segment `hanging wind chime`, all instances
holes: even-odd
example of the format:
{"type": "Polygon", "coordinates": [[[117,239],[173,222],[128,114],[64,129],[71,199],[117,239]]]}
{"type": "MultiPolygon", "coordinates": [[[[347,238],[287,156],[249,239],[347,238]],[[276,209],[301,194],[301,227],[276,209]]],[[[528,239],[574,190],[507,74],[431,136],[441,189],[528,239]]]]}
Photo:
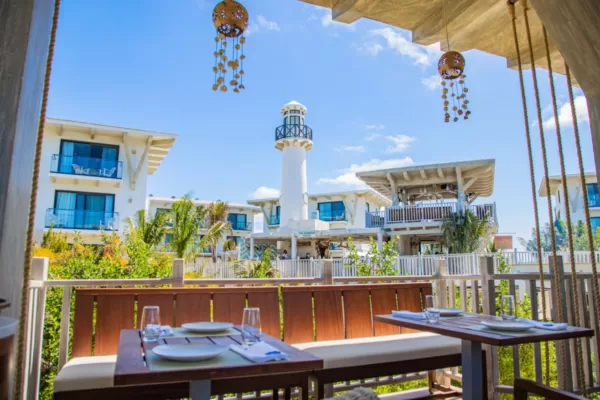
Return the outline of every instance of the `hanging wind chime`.
{"type": "Polygon", "coordinates": [[[240,3],[234,0],[223,0],[214,7],[213,14],[213,23],[217,32],[215,39],[215,53],[214,51],[215,62],[213,69],[215,76],[215,81],[212,88],[215,91],[219,90],[223,92],[227,92],[228,88],[226,80],[228,71],[231,71],[231,79],[228,83],[236,94],[245,89],[243,82],[243,77],[245,73],[243,66],[245,57],[243,49],[246,40],[243,34],[248,24],[248,13],[245,7],[240,3]],[[227,55],[228,44],[230,49],[229,56],[227,55]]]}
{"type": "MultiPolygon", "coordinates": [[[[461,116],[467,120],[471,112],[468,108],[469,101],[467,98],[468,88],[464,86],[466,75],[464,74],[465,66],[465,60],[463,56],[460,52],[450,50],[450,44],[448,35],[447,18],[446,19],[446,36],[448,51],[441,57],[438,63],[438,71],[441,78],[442,93],[446,124],[450,121],[450,108],[452,109],[453,117],[453,121],[457,122],[461,116]]],[[[446,12],[444,0],[444,15],[446,12]]]]}

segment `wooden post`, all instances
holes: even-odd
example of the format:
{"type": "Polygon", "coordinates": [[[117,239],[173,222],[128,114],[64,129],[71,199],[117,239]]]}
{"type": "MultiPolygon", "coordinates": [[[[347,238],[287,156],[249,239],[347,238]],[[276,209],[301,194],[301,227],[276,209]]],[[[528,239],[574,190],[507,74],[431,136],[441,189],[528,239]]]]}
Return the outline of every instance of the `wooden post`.
{"type": "Polygon", "coordinates": [[[63,287],[63,293],[61,309],[61,318],[60,325],[61,327],[59,345],[59,371],[68,361],[69,344],[70,316],[72,287],[63,287]]]}
{"type": "Polygon", "coordinates": [[[173,281],[172,286],[175,287],[184,287],[184,279],[185,259],[173,259],[172,270],[172,277],[173,281]]]}
{"type": "Polygon", "coordinates": [[[319,282],[323,285],[332,285],[333,283],[333,263],[331,259],[327,259],[322,261],[322,265],[321,282],[319,282]]]}
{"type": "Polygon", "coordinates": [[[447,283],[446,279],[447,275],[447,263],[445,259],[435,259],[435,276],[439,278],[435,282],[436,294],[438,301],[438,307],[442,308],[446,308],[448,303],[447,298],[447,283]]]}
{"type": "MultiPolygon", "coordinates": [[[[553,278],[550,288],[551,300],[552,307],[551,314],[553,322],[563,322],[567,321],[566,292],[564,284],[565,279],[564,270],[563,256],[558,255],[555,260],[553,256],[549,256],[549,265],[550,273],[553,277],[555,268],[558,274],[559,287],[555,287],[555,282],[553,278]],[[563,319],[559,320],[559,306],[562,310],[563,319]],[[561,303],[558,302],[558,291],[560,291],[560,295],[561,303]]],[[[559,387],[565,390],[573,390],[573,383],[571,374],[570,349],[568,341],[556,341],[556,349],[557,371],[559,387]],[[566,356],[564,362],[562,357],[563,351],[566,356]],[[562,377],[566,375],[566,382],[562,377]],[[566,374],[562,372],[566,370],[566,374]]]]}
{"type": "MultiPolygon", "coordinates": [[[[27,334],[27,353],[31,356],[27,358],[24,383],[27,395],[27,399],[37,399],[39,394],[39,388],[41,367],[43,330],[45,318],[46,292],[46,288],[43,286],[34,289],[34,294],[30,297],[29,326],[27,334]]],[[[32,261],[31,280],[42,282],[42,283],[48,279],[48,268],[49,262],[48,258],[41,258],[35,257],[32,261]]]]}
{"type": "MultiPolygon", "coordinates": [[[[483,313],[487,315],[496,315],[495,289],[494,270],[494,256],[481,256],[479,262],[481,270],[481,280],[483,303],[483,313]]],[[[499,399],[499,395],[495,393],[495,389],[499,383],[498,354],[497,347],[488,345],[485,345],[486,357],[487,385],[489,399],[499,399]]]]}

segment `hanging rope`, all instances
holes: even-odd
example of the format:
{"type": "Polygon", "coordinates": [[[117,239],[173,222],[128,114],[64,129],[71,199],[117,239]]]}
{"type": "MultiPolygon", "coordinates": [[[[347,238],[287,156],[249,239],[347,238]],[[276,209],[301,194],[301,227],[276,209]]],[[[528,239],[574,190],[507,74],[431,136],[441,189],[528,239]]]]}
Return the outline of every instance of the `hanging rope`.
{"type": "Polygon", "coordinates": [[[593,284],[592,284],[596,308],[598,310],[600,310],[600,290],[596,259],[595,255],[593,235],[590,220],[589,205],[585,174],[583,165],[583,161],[579,131],[574,99],[571,75],[568,65],[565,62],[565,67],[569,97],[570,102],[575,140],[577,152],[579,170],[583,196],[586,225],[586,230],[592,265],[593,284]]]}
{"type": "MultiPolygon", "coordinates": [[[[523,12],[528,43],[535,97],[539,132],[542,151],[543,164],[547,197],[548,212],[553,260],[556,262],[557,258],[556,239],[554,229],[554,221],[552,207],[552,201],[550,193],[550,187],[546,148],[541,106],[534,54],[530,27],[528,15],[528,5],[527,0],[520,0],[523,12]]],[[[559,321],[564,321],[562,309],[562,297],[560,289],[560,282],[558,270],[555,265],[553,270],[554,288],[557,308],[556,312],[559,321]]],[[[566,351],[565,346],[559,346],[561,350],[561,359],[564,367],[566,365],[566,351]]],[[[562,367],[562,374],[563,382],[567,383],[567,373],[566,368],[562,367]]]]}
{"type": "Polygon", "coordinates": [[[60,0],[55,0],[51,32],[47,58],[42,101],[37,134],[31,192],[29,208],[28,230],[27,230],[21,299],[18,340],[17,345],[17,355],[14,388],[14,400],[22,400],[24,390],[23,386],[26,364],[26,355],[27,348],[26,344],[29,300],[29,282],[31,269],[33,242],[33,236],[39,177],[41,153],[42,147],[51,74],[55,43],[59,16],[60,0]]]}
{"type": "MultiPolygon", "coordinates": [[[[562,186],[563,188],[566,213],[566,220],[569,250],[571,257],[572,288],[574,297],[573,302],[575,321],[575,326],[581,326],[579,307],[579,294],[573,241],[572,222],[570,212],[570,202],[568,192],[562,138],[560,127],[557,98],[556,97],[555,85],[547,32],[543,26],[543,33],[547,62],[554,115],[561,172],[562,186]]],[[[580,339],[575,339],[576,350],[577,372],[578,386],[585,395],[587,391],[583,369],[583,355],[580,339]]]]}
{"type": "MultiPolygon", "coordinates": [[[[531,137],[528,113],[521,57],[519,41],[516,24],[516,16],[514,3],[510,0],[507,3],[509,15],[511,19],[517,59],[523,110],[530,171],[531,185],[534,213],[536,237],[536,242],[538,257],[538,262],[541,296],[543,318],[544,320],[547,314],[543,262],[543,256],[541,244],[539,213],[537,198],[535,178],[535,173],[533,161],[533,155],[531,141],[531,137]]],[[[545,349],[545,366],[546,384],[549,384],[550,375],[549,358],[549,348],[546,344],[545,349]]]]}

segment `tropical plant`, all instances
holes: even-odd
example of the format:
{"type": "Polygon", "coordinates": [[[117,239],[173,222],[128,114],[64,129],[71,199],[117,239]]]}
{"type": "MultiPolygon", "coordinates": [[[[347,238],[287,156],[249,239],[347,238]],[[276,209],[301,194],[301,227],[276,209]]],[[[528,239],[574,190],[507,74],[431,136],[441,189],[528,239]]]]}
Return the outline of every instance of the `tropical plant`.
{"type": "Polygon", "coordinates": [[[393,238],[388,241],[383,243],[381,251],[378,247],[377,242],[370,238],[369,251],[364,259],[359,256],[352,237],[348,237],[348,248],[350,252],[348,258],[352,261],[346,264],[346,267],[356,266],[357,276],[394,276],[399,273],[395,268],[395,261],[399,253],[395,250],[396,240],[393,238]]]}
{"type": "Polygon", "coordinates": [[[235,273],[238,278],[243,279],[259,279],[276,278],[278,275],[278,271],[273,266],[271,261],[272,251],[270,248],[266,248],[262,256],[260,261],[249,261],[235,266],[235,273]]]}
{"type": "Polygon", "coordinates": [[[228,239],[223,242],[223,251],[233,251],[235,250],[237,245],[233,239],[228,239]]]}
{"type": "MultiPolygon", "coordinates": [[[[585,251],[590,249],[589,242],[587,237],[586,226],[581,220],[572,225],[573,243],[574,251],[585,251]]],[[[557,220],[554,224],[555,243],[558,250],[565,251],[569,251],[568,238],[568,231],[565,222],[561,220],[557,220]]],[[[550,224],[548,222],[540,228],[540,234],[541,250],[545,252],[552,251],[552,242],[550,228],[550,224]]],[[[532,228],[530,239],[518,238],[519,242],[527,251],[538,252],[537,243],[537,237],[535,228],[532,228]]],[[[600,230],[596,230],[593,234],[594,249],[597,250],[600,248],[600,230]]]]}
{"type": "Polygon", "coordinates": [[[479,245],[487,230],[488,224],[486,219],[480,220],[471,210],[465,210],[450,214],[442,222],[442,243],[449,248],[449,253],[471,253],[477,251],[479,245]]]}
{"type": "Polygon", "coordinates": [[[229,233],[231,233],[232,229],[231,225],[228,220],[229,210],[228,203],[218,201],[211,203],[208,207],[206,217],[210,227],[209,232],[203,238],[211,247],[213,263],[217,261],[217,254],[216,256],[217,244],[229,233]]]}
{"type": "Polygon", "coordinates": [[[164,240],[166,234],[168,233],[169,227],[170,214],[163,212],[157,212],[152,216],[148,216],[143,208],[137,211],[135,218],[130,216],[127,220],[127,236],[134,236],[140,239],[145,243],[152,247],[159,246],[164,240]]]}

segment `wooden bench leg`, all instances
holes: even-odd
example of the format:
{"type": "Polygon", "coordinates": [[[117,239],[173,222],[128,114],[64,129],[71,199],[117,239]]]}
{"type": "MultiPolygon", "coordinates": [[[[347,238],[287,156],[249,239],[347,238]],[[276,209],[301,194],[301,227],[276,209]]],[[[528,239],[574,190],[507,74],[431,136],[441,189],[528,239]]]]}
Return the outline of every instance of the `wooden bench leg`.
{"type": "Polygon", "coordinates": [[[291,389],[290,387],[286,387],[285,389],[284,387],[284,399],[287,400],[291,400],[291,389]]]}
{"type": "Polygon", "coordinates": [[[301,400],[309,400],[309,379],[307,378],[302,382],[302,386],[300,387],[301,393],[300,392],[301,398],[301,400]]]}
{"type": "Polygon", "coordinates": [[[272,395],[272,400],[278,400],[279,398],[279,389],[275,388],[274,390],[273,388],[272,395]]]}
{"type": "Polygon", "coordinates": [[[432,394],[434,393],[435,386],[436,380],[436,371],[428,371],[428,381],[429,393],[432,394]]]}

